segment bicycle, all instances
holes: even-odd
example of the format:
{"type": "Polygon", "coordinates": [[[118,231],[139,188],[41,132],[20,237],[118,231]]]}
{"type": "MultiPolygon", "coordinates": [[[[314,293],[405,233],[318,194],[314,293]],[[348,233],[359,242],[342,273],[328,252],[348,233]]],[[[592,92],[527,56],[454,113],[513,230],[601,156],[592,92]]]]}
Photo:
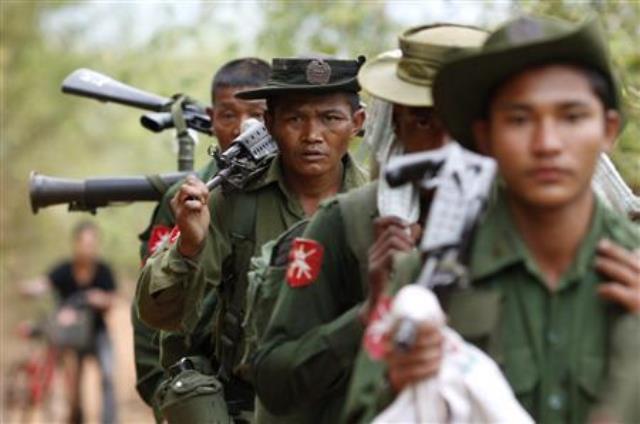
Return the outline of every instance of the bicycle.
{"type": "Polygon", "coordinates": [[[69,405],[77,374],[77,362],[74,349],[63,346],[68,343],[60,334],[60,326],[50,325],[62,316],[62,312],[81,308],[86,302],[78,296],[65,303],[54,312],[53,319],[45,320],[36,325],[24,322],[18,326],[17,333],[26,343],[26,355],[9,366],[4,380],[5,390],[5,417],[7,423],[51,422],[67,422],[70,416],[69,405]]]}

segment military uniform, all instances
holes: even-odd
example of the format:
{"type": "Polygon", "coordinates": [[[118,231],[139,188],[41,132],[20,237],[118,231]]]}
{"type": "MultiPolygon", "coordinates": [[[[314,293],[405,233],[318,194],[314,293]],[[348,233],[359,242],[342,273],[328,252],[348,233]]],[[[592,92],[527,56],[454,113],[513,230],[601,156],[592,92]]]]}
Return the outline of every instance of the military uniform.
{"type": "MultiPolygon", "coordinates": [[[[163,333],[147,326],[139,319],[135,305],[133,303],[131,317],[134,335],[134,351],[136,374],[136,388],[140,396],[149,406],[153,407],[157,418],[160,412],[154,401],[154,393],[165,376],[164,367],[173,364],[175,356],[161,358],[162,352],[161,345],[171,346],[168,350],[177,356],[187,356],[184,352],[180,354],[177,346],[183,346],[183,350],[187,348],[183,336],[179,334],[163,333]]],[[[168,189],[154,211],[149,227],[139,236],[141,242],[140,255],[143,261],[151,254],[153,249],[158,247],[167,236],[174,225],[174,220],[170,205],[171,200],[182,183],[177,183],[168,189]]],[[[217,171],[216,163],[212,160],[207,165],[197,172],[199,178],[205,181],[212,177],[217,171]]],[[[213,299],[208,300],[213,303],[213,299]]]]}
{"type": "MultiPolygon", "coordinates": [[[[274,413],[285,413],[298,406],[304,407],[315,422],[327,422],[339,415],[352,365],[363,331],[357,311],[367,292],[366,275],[367,251],[373,240],[373,219],[377,216],[376,197],[377,183],[373,182],[322,204],[301,237],[316,241],[324,247],[323,265],[316,280],[306,287],[293,288],[281,279],[278,299],[267,332],[256,356],[254,383],[260,399],[274,413]],[[345,214],[344,207],[350,208],[345,214]]],[[[271,275],[281,278],[282,274],[271,275]]]]}
{"type": "MultiPolygon", "coordinates": [[[[379,182],[373,182],[356,190],[340,195],[324,204],[312,218],[301,238],[313,241],[322,247],[324,254],[318,275],[306,286],[298,287],[283,278],[283,272],[270,274],[270,278],[279,278],[280,292],[267,330],[254,361],[254,383],[259,398],[271,412],[283,414],[298,406],[308,411],[308,422],[336,422],[341,413],[352,368],[364,330],[358,312],[368,293],[368,251],[374,242],[373,220],[380,215],[378,204],[379,182]]],[[[399,38],[403,56],[384,54],[364,65],[357,76],[363,88],[380,98],[404,105],[426,107],[431,106],[430,83],[437,60],[451,50],[479,45],[486,35],[485,31],[461,26],[444,24],[410,29],[399,38]]]]}
{"type": "MultiPolygon", "coordinates": [[[[275,159],[262,177],[241,192],[227,193],[217,190],[211,194],[210,207],[212,220],[205,247],[198,257],[189,259],[182,257],[174,244],[164,253],[150,258],[140,277],[137,301],[142,319],[155,327],[171,330],[189,331],[198,322],[203,292],[212,285],[228,303],[217,312],[216,334],[217,357],[225,357],[229,365],[225,372],[236,372],[246,380],[243,370],[233,369],[239,360],[240,325],[243,314],[235,305],[243,305],[246,286],[246,276],[251,256],[257,255],[262,244],[274,238],[304,217],[304,212],[299,202],[286,188],[279,159],[275,159]],[[239,226],[251,227],[244,235],[233,230],[239,226]],[[232,286],[229,278],[236,278],[232,286]],[[239,296],[240,300],[234,301],[233,296],[239,296]],[[230,350],[223,353],[223,346],[230,350]],[[246,213],[255,214],[247,218],[246,213]]],[[[366,181],[366,176],[347,155],[343,161],[344,167],[342,191],[361,185],[366,181]]],[[[244,390],[244,397],[249,396],[252,401],[253,394],[244,390]]]]}
{"type": "MultiPolygon", "coordinates": [[[[500,366],[519,400],[537,422],[585,422],[591,409],[597,405],[628,419],[634,411],[624,411],[622,406],[632,387],[640,382],[640,337],[629,337],[640,334],[640,316],[627,313],[620,307],[601,299],[595,291],[604,278],[595,271],[594,259],[598,241],[607,238],[629,249],[640,248],[640,234],[628,221],[609,210],[597,200],[589,232],[582,242],[571,267],[563,275],[555,292],[549,291],[539,270],[511,220],[502,194],[478,228],[471,250],[470,276],[472,285],[467,289],[458,288],[447,294],[445,302],[449,325],[465,338],[487,352],[500,366]]],[[[349,393],[346,414],[348,422],[369,422],[394,399],[386,383],[384,362],[373,361],[363,349],[359,355],[349,393]]],[[[398,262],[389,290],[395,292],[404,285],[416,281],[422,263],[419,253],[408,254],[398,262]]]]}
{"type": "MultiPolygon", "coordinates": [[[[504,191],[500,191],[498,198],[476,230],[469,254],[470,287],[451,286],[440,299],[449,317],[448,323],[466,339],[486,351],[500,366],[519,400],[537,422],[586,422],[593,408],[602,410],[615,421],[637,422],[640,406],[631,400],[640,386],[640,316],[631,314],[598,295],[598,285],[607,278],[596,271],[596,244],[605,237],[630,250],[640,247],[640,234],[626,219],[605,208],[599,199],[595,200],[587,233],[582,239],[571,265],[563,274],[554,290],[550,290],[540,269],[513,222],[504,191]]],[[[576,25],[547,18],[524,17],[508,23],[493,33],[478,51],[451,58],[436,76],[433,90],[436,106],[446,127],[457,140],[470,147],[474,146],[473,123],[486,117],[486,108],[492,92],[513,75],[544,64],[573,63],[601,74],[613,89],[606,98],[600,99],[607,108],[620,110],[620,99],[609,63],[605,42],[594,21],[576,25]]],[[[369,422],[395,398],[385,379],[385,364],[373,361],[361,350],[350,387],[346,411],[346,422],[369,422]]],[[[389,290],[393,293],[404,285],[415,281],[421,268],[422,260],[416,251],[397,260],[389,290]]]]}

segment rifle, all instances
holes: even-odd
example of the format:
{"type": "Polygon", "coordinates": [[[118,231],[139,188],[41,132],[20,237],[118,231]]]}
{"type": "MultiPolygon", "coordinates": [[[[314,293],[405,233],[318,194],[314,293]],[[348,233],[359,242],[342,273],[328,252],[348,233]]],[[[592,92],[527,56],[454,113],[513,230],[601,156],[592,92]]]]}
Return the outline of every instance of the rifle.
{"type": "MultiPolygon", "coordinates": [[[[167,188],[187,176],[189,172],[181,172],[147,176],[138,176],[91,178],[80,180],[52,177],[32,172],[30,176],[30,195],[31,207],[34,214],[41,208],[57,204],[69,203],[69,211],[88,211],[95,214],[97,208],[107,206],[112,202],[159,201],[167,188]]],[[[261,121],[250,119],[243,123],[241,134],[233,140],[228,149],[222,153],[215,149],[209,149],[209,154],[214,157],[220,170],[207,184],[209,191],[224,183],[226,190],[240,189],[255,177],[264,171],[278,151],[277,146],[261,121]]]]}
{"type": "Polygon", "coordinates": [[[210,191],[224,183],[227,190],[240,189],[265,169],[278,152],[278,147],[262,122],[252,118],[243,122],[240,135],[234,139],[228,148],[222,153],[217,149],[209,149],[209,154],[215,158],[220,171],[205,184],[210,191]]]}
{"type": "Polygon", "coordinates": [[[36,214],[40,208],[58,204],[68,203],[70,211],[88,211],[95,214],[98,207],[105,207],[114,202],[151,201],[160,201],[166,189],[186,176],[188,172],[181,172],[147,176],[106,177],[81,180],[51,177],[31,172],[29,182],[30,200],[32,212],[36,214]]]}
{"type": "Polygon", "coordinates": [[[104,102],[112,102],[150,111],[152,112],[141,116],[140,122],[143,127],[154,132],[160,132],[166,129],[175,127],[177,131],[179,151],[178,158],[178,170],[183,171],[189,171],[193,169],[193,153],[195,142],[188,132],[187,128],[212,136],[211,125],[211,120],[204,107],[188,97],[180,94],[167,98],[130,86],[98,72],[88,69],[82,68],[74,71],[66,77],[62,84],[62,92],[74,95],[91,98],[104,102]]]}
{"type": "MultiPolygon", "coordinates": [[[[411,181],[416,183],[423,189],[436,189],[424,227],[425,231],[419,247],[426,260],[416,283],[430,289],[440,286],[448,286],[458,284],[463,287],[468,285],[467,262],[466,254],[471,241],[473,231],[486,208],[496,172],[496,164],[493,159],[476,154],[463,148],[455,142],[435,151],[407,155],[390,159],[385,176],[392,187],[411,181]]],[[[408,350],[414,344],[416,333],[416,323],[408,319],[401,319],[394,341],[396,346],[403,350],[408,350]]]]}

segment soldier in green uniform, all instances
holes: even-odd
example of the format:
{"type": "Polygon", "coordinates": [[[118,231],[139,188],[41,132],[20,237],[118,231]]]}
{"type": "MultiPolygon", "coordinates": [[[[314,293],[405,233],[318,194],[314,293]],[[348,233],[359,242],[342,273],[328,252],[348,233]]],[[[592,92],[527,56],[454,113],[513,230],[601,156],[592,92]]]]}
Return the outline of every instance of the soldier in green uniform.
{"type": "MultiPolygon", "coordinates": [[[[266,108],[266,102],[262,100],[242,100],[235,97],[237,92],[262,86],[266,83],[270,73],[270,65],[258,58],[240,58],[226,63],[215,73],[211,85],[211,106],[207,110],[212,122],[212,129],[221,150],[225,150],[235,137],[239,135],[242,122],[250,118],[263,119],[266,108]]],[[[154,393],[165,376],[165,369],[186,354],[185,338],[180,334],[160,332],[144,325],[138,318],[134,304],[132,311],[132,323],[134,330],[134,352],[137,378],[136,387],[141,397],[158,415],[159,411],[153,400],[154,393]],[[160,338],[166,347],[161,353],[160,338]]],[[[148,229],[140,235],[141,245],[141,258],[144,262],[168,236],[175,223],[170,206],[170,201],[180,187],[179,183],[168,189],[154,212],[148,229]]],[[[205,181],[212,177],[217,171],[216,161],[212,160],[197,173],[198,177],[205,181]]],[[[198,349],[198,342],[191,340],[190,352],[198,349]]],[[[200,345],[209,341],[206,336],[200,336],[200,345]]],[[[206,304],[213,304],[215,296],[210,295],[206,304]]]]}
{"type": "MultiPolygon", "coordinates": [[[[537,422],[561,422],[582,423],[589,419],[610,422],[639,422],[637,395],[640,384],[640,317],[627,300],[638,293],[612,297],[612,288],[632,288],[640,277],[638,258],[629,251],[640,247],[640,235],[627,219],[604,207],[593,192],[590,185],[598,155],[611,147],[621,126],[619,93],[611,70],[604,39],[594,21],[579,25],[550,19],[525,17],[508,23],[492,34],[480,51],[455,58],[445,64],[436,77],[434,88],[435,105],[451,134],[466,145],[495,157],[500,175],[497,199],[490,207],[472,240],[469,265],[470,287],[453,287],[443,301],[449,324],[467,340],[481,347],[499,364],[518,399],[537,422]]],[[[363,349],[359,354],[349,392],[346,411],[347,422],[370,422],[404,387],[432,376],[439,368],[441,351],[439,330],[426,324],[420,325],[413,348],[406,352],[397,351],[390,342],[386,344],[384,362],[374,362],[363,349]]],[[[423,260],[415,251],[396,258],[395,272],[387,291],[394,292],[403,285],[415,281],[423,260]]]]}
{"type": "Polygon", "coordinates": [[[211,286],[217,291],[218,301],[214,331],[216,353],[215,359],[221,363],[220,376],[225,384],[225,395],[231,410],[249,411],[253,409],[254,392],[246,370],[238,366],[242,339],[241,323],[245,302],[247,274],[250,258],[258,253],[262,245],[305,217],[314,213],[321,201],[334,194],[362,185],[367,178],[347,154],[349,140],[358,133],[364,120],[364,112],[360,106],[356,76],[363,58],[356,61],[318,58],[273,59],[272,76],[264,88],[239,93],[238,97],[245,99],[266,99],[268,108],[265,118],[267,126],[279,146],[279,153],[267,170],[240,191],[226,192],[216,188],[210,195],[203,182],[195,178],[188,178],[171,202],[181,236],[169,249],[149,258],[140,276],[137,295],[137,305],[142,320],[157,329],[189,331],[198,322],[203,293],[211,286]]]}
{"type": "MultiPolygon", "coordinates": [[[[418,234],[416,222],[420,214],[419,207],[411,186],[392,190],[382,181],[372,183],[326,202],[314,216],[302,236],[307,244],[325,252],[321,263],[298,259],[301,245],[293,242],[288,270],[270,274],[270,278],[281,279],[272,284],[279,293],[274,312],[254,361],[254,380],[259,399],[272,413],[283,414],[297,407],[310,411],[310,422],[337,422],[342,409],[348,381],[364,327],[361,318],[368,316],[369,304],[364,302],[369,285],[368,280],[378,278],[368,273],[368,251],[380,253],[373,260],[389,263],[393,251],[412,249],[418,234]],[[312,268],[307,278],[300,278],[297,274],[307,266],[312,268]]],[[[391,138],[380,143],[378,158],[383,163],[389,154],[398,154],[434,149],[449,141],[449,137],[433,110],[431,96],[432,79],[444,56],[451,51],[480,46],[486,36],[485,31],[463,26],[442,24],[412,28],[399,37],[401,52],[387,53],[364,65],[358,76],[361,86],[377,99],[387,102],[388,116],[373,116],[383,128],[367,127],[366,138],[387,132],[391,138]]],[[[285,257],[280,266],[285,269],[285,257]]]]}

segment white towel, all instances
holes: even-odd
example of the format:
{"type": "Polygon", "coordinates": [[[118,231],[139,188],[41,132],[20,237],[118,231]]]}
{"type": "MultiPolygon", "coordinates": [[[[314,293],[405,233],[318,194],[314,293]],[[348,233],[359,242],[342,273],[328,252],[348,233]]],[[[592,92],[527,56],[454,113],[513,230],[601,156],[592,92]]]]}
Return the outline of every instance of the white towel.
{"type": "Polygon", "coordinates": [[[386,423],[506,423],[512,424],[523,423],[533,423],[532,419],[517,401],[508,383],[493,360],[480,350],[465,341],[454,331],[444,325],[444,315],[436,298],[428,289],[414,284],[404,287],[394,299],[391,309],[391,316],[393,321],[404,318],[420,321],[429,321],[441,326],[444,338],[444,349],[441,367],[437,375],[403,390],[392,404],[377,417],[373,422],[377,424],[386,423]]]}

